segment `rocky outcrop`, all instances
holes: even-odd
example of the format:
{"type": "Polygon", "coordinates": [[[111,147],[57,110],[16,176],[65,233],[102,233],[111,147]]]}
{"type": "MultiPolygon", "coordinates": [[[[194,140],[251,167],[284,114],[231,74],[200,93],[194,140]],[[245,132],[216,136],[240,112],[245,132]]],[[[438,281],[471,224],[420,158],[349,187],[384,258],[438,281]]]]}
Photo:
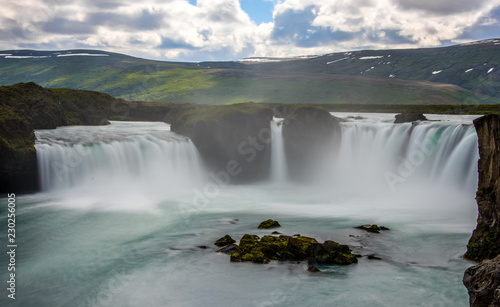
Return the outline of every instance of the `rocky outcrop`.
{"type": "Polygon", "coordinates": [[[342,245],[333,241],[326,241],[320,244],[316,239],[299,235],[295,236],[288,236],[284,235],[276,236],[266,235],[261,238],[256,235],[245,234],[240,241],[240,244],[236,246],[235,252],[231,254],[230,261],[235,262],[244,262],[267,263],[273,260],[283,261],[292,260],[296,261],[307,260],[309,264],[334,264],[345,265],[357,263],[357,258],[351,251],[347,245],[342,245]]]}
{"type": "Polygon", "coordinates": [[[396,114],[394,123],[396,124],[399,123],[404,123],[418,121],[425,121],[428,119],[421,113],[404,112],[400,114],[396,114]]]}
{"type": "Polygon", "coordinates": [[[472,235],[469,241],[465,258],[476,261],[480,261],[493,258],[500,255],[500,182],[499,178],[500,174],[500,115],[487,115],[474,121],[478,137],[479,152],[480,158],[478,164],[478,188],[476,196],[476,200],[478,207],[478,211],[477,226],[472,235]]]}
{"type": "Polygon", "coordinates": [[[223,247],[234,243],[236,242],[231,236],[227,235],[217,240],[217,241],[213,244],[219,247],[223,247]]]}
{"type": "Polygon", "coordinates": [[[390,229],[384,226],[379,226],[375,224],[372,225],[369,224],[365,225],[361,225],[354,228],[362,230],[372,233],[380,233],[380,231],[386,231],[390,230],[390,229]]]}
{"type": "Polygon", "coordinates": [[[36,155],[34,144],[35,138],[33,129],[49,129],[67,125],[96,125],[108,123],[107,118],[112,113],[112,106],[117,100],[108,95],[95,92],[64,89],[45,89],[34,83],[23,83],[15,85],[0,87],[0,193],[24,193],[38,191],[38,173],[36,155]]]}
{"type": "Polygon", "coordinates": [[[258,227],[260,229],[266,229],[278,227],[282,227],[281,226],[278,221],[272,220],[273,219],[268,219],[268,220],[261,222],[258,227]]]}
{"type": "Polygon", "coordinates": [[[475,120],[474,124],[477,132],[480,158],[478,164],[479,177],[476,198],[478,210],[477,226],[472,235],[467,246],[467,251],[464,257],[481,263],[466,270],[463,280],[464,284],[468,290],[470,298],[470,306],[476,307],[493,306],[500,306],[500,183],[499,179],[500,171],[500,115],[488,115],[475,120]]]}
{"type": "Polygon", "coordinates": [[[270,123],[273,112],[271,108],[251,103],[226,106],[208,106],[196,108],[178,113],[172,121],[171,130],[190,138],[198,149],[206,165],[212,173],[211,175],[216,182],[222,185],[235,183],[256,181],[268,177],[269,173],[269,150],[271,139],[270,123]]]}
{"type": "Polygon", "coordinates": [[[497,256],[495,259],[484,261],[480,264],[467,269],[464,275],[463,282],[467,289],[468,289],[470,306],[485,307],[493,307],[500,306],[500,256],[497,256]]]}
{"type": "Polygon", "coordinates": [[[298,180],[307,181],[317,175],[317,169],[322,167],[322,162],[325,159],[332,160],[331,155],[340,142],[341,135],[340,120],[332,116],[329,112],[324,109],[316,107],[298,107],[287,116],[283,123],[283,134],[289,177],[298,180]],[[324,156],[328,153],[329,157],[324,156]]]}

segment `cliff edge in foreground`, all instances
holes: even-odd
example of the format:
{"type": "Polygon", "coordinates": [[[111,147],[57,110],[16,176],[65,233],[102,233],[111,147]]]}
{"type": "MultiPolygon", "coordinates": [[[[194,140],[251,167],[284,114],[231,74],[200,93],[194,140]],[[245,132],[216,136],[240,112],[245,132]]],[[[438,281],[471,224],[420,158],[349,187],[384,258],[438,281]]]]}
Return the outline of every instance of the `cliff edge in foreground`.
{"type": "Polygon", "coordinates": [[[477,226],[470,239],[464,257],[477,262],[484,261],[479,264],[466,270],[463,281],[469,292],[471,306],[500,306],[500,183],[499,179],[500,171],[500,115],[487,115],[474,121],[477,133],[480,158],[478,164],[479,179],[476,199],[478,207],[478,213],[477,226]]]}

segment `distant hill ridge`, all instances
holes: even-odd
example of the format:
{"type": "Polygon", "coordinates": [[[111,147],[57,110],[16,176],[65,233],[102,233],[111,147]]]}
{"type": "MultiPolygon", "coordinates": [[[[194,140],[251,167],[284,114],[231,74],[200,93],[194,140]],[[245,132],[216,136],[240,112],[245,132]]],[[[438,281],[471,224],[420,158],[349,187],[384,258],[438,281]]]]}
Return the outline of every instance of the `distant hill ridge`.
{"type": "Polygon", "coordinates": [[[438,48],[386,50],[366,50],[334,53],[322,55],[287,58],[252,58],[226,62],[206,62],[192,63],[149,60],[106,51],[86,49],[55,51],[15,50],[0,51],[0,86],[32,81],[49,88],[67,88],[100,91],[126,100],[187,103],[222,104],[246,102],[346,104],[485,104],[500,103],[499,79],[500,75],[500,38],[471,43],[438,48]]]}

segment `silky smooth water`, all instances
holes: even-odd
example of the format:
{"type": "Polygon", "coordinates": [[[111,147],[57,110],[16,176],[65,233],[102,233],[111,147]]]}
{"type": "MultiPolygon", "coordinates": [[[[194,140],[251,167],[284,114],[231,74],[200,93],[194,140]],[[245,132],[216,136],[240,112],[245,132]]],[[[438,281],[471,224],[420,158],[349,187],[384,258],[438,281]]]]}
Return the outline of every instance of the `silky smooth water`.
{"type": "Polygon", "coordinates": [[[284,141],[282,133],[283,123],[283,119],[274,118],[271,124],[271,165],[270,176],[271,182],[280,184],[288,181],[287,174],[287,167],[286,163],[284,141]]]}
{"type": "MultiPolygon", "coordinates": [[[[209,183],[195,149],[188,140],[170,132],[167,125],[159,123],[117,123],[104,127],[69,127],[37,132],[37,151],[50,167],[61,157],[73,155],[80,145],[87,146],[81,162],[71,164],[75,173],[65,174],[63,182],[53,182],[53,176],[46,177],[43,193],[17,197],[17,292],[15,301],[7,301],[7,292],[2,295],[0,303],[15,306],[406,306],[468,306],[467,292],[461,281],[464,270],[472,264],[462,258],[477,216],[474,194],[476,184],[477,144],[470,118],[440,117],[443,122],[430,122],[411,128],[410,124],[394,126],[380,115],[361,114],[364,118],[342,123],[343,137],[338,160],[323,161],[325,172],[318,175],[318,181],[307,185],[261,183],[252,185],[224,186],[207,196],[207,202],[194,202],[196,191],[202,191],[209,183]],[[229,262],[229,255],[216,253],[212,242],[227,234],[238,240],[246,233],[265,235],[272,231],[256,229],[259,222],[269,218],[277,219],[282,226],[278,231],[290,235],[297,234],[349,244],[356,254],[380,256],[380,261],[360,258],[358,264],[347,266],[321,266],[322,273],[309,274],[306,262],[275,262],[265,265],[229,262]],[[400,162],[409,159],[415,143],[433,140],[434,148],[411,172],[399,173],[400,162]],[[365,223],[384,225],[392,230],[379,234],[369,234],[353,228],[365,223]],[[389,172],[404,179],[395,183],[393,190],[386,178],[389,172]],[[109,155],[123,158],[104,163],[109,155]]],[[[6,220],[6,206],[1,206],[0,219],[6,220]]],[[[1,278],[8,281],[6,270],[0,270],[1,278]]],[[[335,114],[347,118],[351,114],[335,114]]]]}

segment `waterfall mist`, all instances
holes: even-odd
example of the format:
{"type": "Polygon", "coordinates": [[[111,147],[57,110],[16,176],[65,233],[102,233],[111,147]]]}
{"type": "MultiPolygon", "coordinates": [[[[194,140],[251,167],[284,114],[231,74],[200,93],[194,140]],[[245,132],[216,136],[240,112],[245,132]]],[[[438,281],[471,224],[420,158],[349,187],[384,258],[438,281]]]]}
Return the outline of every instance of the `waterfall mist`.
{"type": "Polygon", "coordinates": [[[149,206],[153,199],[161,199],[167,197],[190,194],[193,187],[201,184],[204,175],[202,162],[194,145],[190,140],[169,131],[169,126],[163,123],[123,122],[112,122],[111,125],[95,127],[61,127],[54,130],[36,130],[37,141],[36,146],[42,191],[54,195],[65,195],[75,198],[81,197],[89,201],[99,203],[105,208],[110,208],[114,204],[119,208],[130,206],[149,206]]]}
{"type": "Polygon", "coordinates": [[[15,232],[22,241],[22,251],[18,256],[19,306],[181,306],[234,306],[236,295],[243,305],[270,306],[278,292],[281,305],[292,306],[406,306],[410,304],[426,306],[468,306],[468,294],[461,281],[465,268],[471,265],[461,257],[476,221],[475,193],[477,176],[477,139],[469,117],[435,116],[440,120],[416,124],[392,124],[394,114],[334,114],[344,119],[340,144],[331,151],[325,150],[313,164],[312,181],[299,183],[292,178],[283,146],[282,128],[277,118],[271,123],[271,179],[252,184],[218,185],[203,166],[196,148],[188,139],[170,132],[167,124],[118,122],[102,127],[70,127],[36,131],[38,156],[43,192],[16,198],[16,216],[21,222],[15,232]],[[227,233],[237,240],[247,233],[266,235],[271,231],[257,228],[260,222],[269,218],[280,220],[279,232],[288,235],[299,233],[323,241],[330,240],[349,245],[353,252],[363,256],[355,266],[321,266],[322,274],[310,275],[307,262],[273,262],[269,264],[230,263],[228,255],[217,253],[213,242],[227,233]],[[392,230],[379,234],[369,234],[353,227],[367,223],[387,226],[392,230]],[[373,254],[383,260],[377,261],[365,257],[373,254]]]}
{"type": "MultiPolygon", "coordinates": [[[[469,229],[474,221],[476,210],[474,198],[477,187],[477,162],[478,158],[477,136],[471,121],[478,116],[436,116],[434,121],[398,124],[393,124],[394,114],[355,114],[337,113],[336,116],[345,119],[341,124],[341,140],[337,149],[314,163],[315,175],[313,179],[292,188],[293,192],[309,194],[315,197],[359,208],[373,218],[382,218],[396,214],[399,218],[411,216],[423,219],[447,219],[452,212],[455,219],[464,223],[464,229],[469,229]]],[[[278,168],[276,164],[286,159],[284,152],[280,158],[273,155],[271,167],[274,171],[278,168]]]]}

